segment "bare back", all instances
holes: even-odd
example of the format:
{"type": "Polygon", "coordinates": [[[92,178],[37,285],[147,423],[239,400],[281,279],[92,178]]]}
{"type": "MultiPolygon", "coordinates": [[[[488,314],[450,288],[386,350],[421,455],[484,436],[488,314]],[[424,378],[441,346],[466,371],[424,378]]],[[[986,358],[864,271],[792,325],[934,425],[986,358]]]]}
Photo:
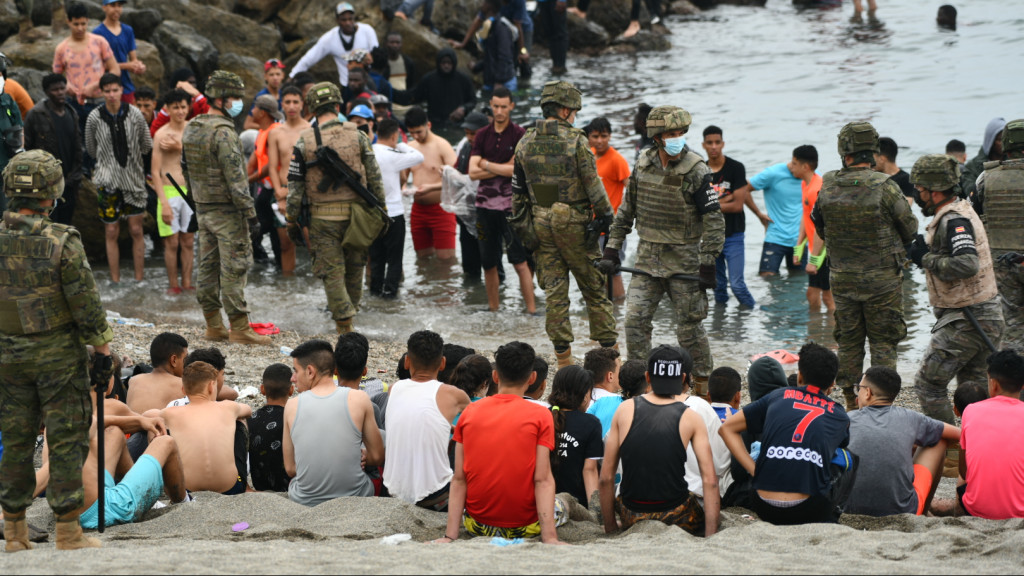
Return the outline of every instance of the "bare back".
{"type": "Polygon", "coordinates": [[[155,134],[152,153],[153,157],[153,172],[154,184],[161,186],[170,186],[171,182],[164,176],[169,173],[180,186],[186,186],[181,167],[181,144],[183,129],[177,129],[170,123],[160,128],[155,134]],[[165,150],[164,143],[171,147],[165,150]]]}
{"type": "Polygon", "coordinates": [[[166,408],[161,414],[165,420],[168,431],[178,445],[184,470],[186,489],[190,491],[210,491],[222,493],[229,490],[235,485],[238,475],[234,457],[234,440],[238,411],[236,402],[194,402],[186,406],[166,408]]]}
{"type": "Polygon", "coordinates": [[[166,372],[154,372],[146,374],[139,374],[131,378],[129,382],[126,405],[135,413],[142,414],[151,409],[163,410],[169,403],[184,396],[181,378],[166,372]]]}
{"type": "Polygon", "coordinates": [[[416,187],[420,188],[441,184],[441,171],[444,166],[454,165],[456,155],[450,143],[443,138],[431,133],[426,143],[422,144],[415,140],[410,141],[410,145],[424,155],[424,162],[412,168],[413,180],[416,187]]]}

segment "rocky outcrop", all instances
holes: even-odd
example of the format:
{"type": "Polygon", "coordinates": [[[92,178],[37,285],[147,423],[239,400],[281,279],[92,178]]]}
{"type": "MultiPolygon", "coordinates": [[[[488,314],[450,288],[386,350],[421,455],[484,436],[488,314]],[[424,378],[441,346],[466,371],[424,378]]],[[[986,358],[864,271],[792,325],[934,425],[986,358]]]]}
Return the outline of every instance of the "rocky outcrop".
{"type": "Polygon", "coordinates": [[[200,34],[190,26],[182,23],[166,19],[156,30],[152,37],[152,42],[159,51],[165,70],[170,73],[183,67],[187,67],[193,70],[198,78],[205,78],[217,68],[219,52],[210,40],[200,34]]]}
{"type": "Polygon", "coordinates": [[[10,78],[19,83],[29,94],[36,103],[45,97],[42,87],[42,80],[48,73],[48,71],[37,70],[29,68],[16,68],[9,70],[10,78]]]}
{"type": "Polygon", "coordinates": [[[263,62],[248,56],[244,56],[233,53],[220,54],[218,64],[218,68],[232,72],[239,75],[242,79],[245,85],[246,96],[245,101],[248,102],[255,98],[255,94],[264,88],[265,84],[262,72],[263,68],[263,62]]]}
{"type": "Polygon", "coordinates": [[[230,52],[248,55],[262,62],[271,58],[281,58],[281,34],[274,27],[260,24],[242,16],[225,11],[215,6],[204,5],[191,0],[140,0],[138,5],[143,8],[155,9],[161,13],[166,21],[187,22],[190,27],[214,45],[219,52],[226,53],[230,52]]]}
{"type": "Polygon", "coordinates": [[[137,40],[142,40],[149,41],[153,33],[159,25],[164,20],[163,16],[158,10],[152,9],[137,9],[125,7],[122,13],[122,21],[132,27],[137,40]]]}
{"type": "Polygon", "coordinates": [[[667,37],[663,35],[645,30],[642,30],[636,35],[626,39],[620,38],[616,38],[607,51],[613,53],[661,52],[670,50],[672,47],[667,37]]]}
{"type": "Polygon", "coordinates": [[[607,30],[592,20],[580,18],[573,14],[569,14],[567,19],[569,40],[571,49],[587,51],[596,51],[605,48],[609,43],[611,38],[607,30]]]}
{"type": "Polygon", "coordinates": [[[136,87],[146,86],[154,90],[158,95],[161,91],[163,78],[165,77],[166,70],[158,48],[149,42],[137,40],[137,57],[146,65],[146,72],[143,74],[132,74],[132,80],[136,87]]]}
{"type": "MultiPolygon", "coordinates": [[[[587,21],[594,23],[604,28],[613,39],[626,30],[629,23],[632,0],[600,0],[591,2],[587,14],[587,21]]],[[[646,7],[644,7],[641,17],[646,16],[646,7]]]]}
{"type": "MultiPolygon", "coordinates": [[[[16,34],[6,40],[0,47],[0,52],[3,52],[15,68],[27,68],[47,71],[52,69],[55,49],[62,39],[61,37],[52,37],[29,43],[21,43],[16,34]]],[[[48,31],[48,26],[43,28],[48,31]]]]}
{"type": "MultiPolygon", "coordinates": [[[[421,75],[437,68],[436,59],[438,52],[442,49],[451,46],[448,42],[434,34],[414,20],[404,20],[395,18],[387,28],[382,27],[378,29],[379,42],[383,45],[386,40],[386,36],[392,31],[402,34],[403,52],[412,59],[421,75]]],[[[466,51],[457,51],[460,69],[468,75],[472,76],[469,70],[470,56],[466,51]]]]}

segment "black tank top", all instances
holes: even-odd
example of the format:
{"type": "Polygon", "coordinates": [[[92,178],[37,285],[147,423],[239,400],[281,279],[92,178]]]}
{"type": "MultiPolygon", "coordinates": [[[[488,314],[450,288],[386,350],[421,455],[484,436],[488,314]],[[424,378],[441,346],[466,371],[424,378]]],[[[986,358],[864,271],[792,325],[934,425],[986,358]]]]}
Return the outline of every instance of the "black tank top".
{"type": "Polygon", "coordinates": [[[630,429],[620,447],[622,466],[621,497],[628,508],[637,512],[655,512],[669,510],[679,506],[689,497],[689,491],[685,479],[686,450],[679,434],[679,424],[687,406],[680,401],[665,405],[654,404],[641,397],[635,397],[634,402],[634,415],[630,429]]]}

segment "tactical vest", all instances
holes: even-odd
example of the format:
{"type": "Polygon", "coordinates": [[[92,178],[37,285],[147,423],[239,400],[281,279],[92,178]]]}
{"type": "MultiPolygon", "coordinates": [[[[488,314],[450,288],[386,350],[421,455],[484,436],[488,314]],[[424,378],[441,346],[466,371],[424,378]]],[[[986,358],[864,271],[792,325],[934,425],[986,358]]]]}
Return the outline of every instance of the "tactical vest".
{"type": "Polygon", "coordinates": [[[0,333],[7,335],[28,335],[54,330],[73,323],[73,318],[63,293],[61,275],[61,258],[64,244],[73,231],[71,227],[40,220],[27,232],[11,230],[6,221],[0,225],[0,333]]]}
{"type": "Polygon", "coordinates": [[[700,156],[688,150],[678,162],[663,168],[656,148],[641,155],[633,176],[636,180],[635,212],[636,228],[641,240],[663,244],[683,244],[697,242],[703,233],[702,221],[691,196],[692,192],[685,176],[703,162],[700,156]]]}
{"type": "Polygon", "coordinates": [[[998,293],[988,239],[981,221],[969,202],[958,199],[939,209],[934,218],[926,228],[926,240],[932,253],[950,255],[949,248],[938,241],[936,231],[940,225],[945,226],[946,215],[952,218],[958,216],[968,219],[973,227],[979,264],[979,272],[969,278],[952,280],[947,282],[930,272],[926,274],[930,302],[932,306],[940,308],[960,308],[985,302],[995,297],[998,293]]]}
{"type": "MultiPolygon", "coordinates": [[[[310,166],[316,159],[316,140],[313,128],[311,128],[304,131],[300,137],[303,142],[304,159],[306,164],[306,186],[305,193],[313,205],[353,201],[361,197],[346,185],[328,186],[324,192],[320,192],[320,183],[327,176],[320,166],[310,166]]],[[[354,123],[332,123],[320,129],[323,146],[334,149],[340,158],[354,171],[359,174],[361,183],[365,186],[367,182],[361,154],[358,130],[354,123]]]]}
{"type": "Polygon", "coordinates": [[[905,252],[898,234],[891,224],[883,219],[881,204],[883,186],[889,179],[889,175],[871,170],[843,170],[825,173],[817,202],[817,206],[825,222],[825,241],[829,256],[831,270],[835,272],[858,272],[881,269],[895,269],[901,265],[897,255],[905,252]]]}
{"type": "Polygon", "coordinates": [[[197,204],[232,204],[229,184],[226,180],[223,169],[216,160],[215,152],[218,138],[227,138],[237,140],[233,123],[224,117],[210,114],[206,114],[195,117],[188,122],[182,138],[182,149],[189,175],[189,193],[197,204]],[[220,131],[227,132],[217,136],[220,131]]]}
{"type": "Polygon", "coordinates": [[[983,203],[983,211],[985,215],[985,229],[988,235],[988,242],[992,249],[998,252],[1024,252],[1024,158],[1006,161],[985,163],[985,169],[983,203]]]}
{"type": "Polygon", "coordinates": [[[584,137],[583,132],[567,125],[562,127],[558,120],[553,118],[539,121],[535,128],[529,129],[520,144],[517,152],[527,175],[527,187],[534,205],[546,208],[557,202],[573,205],[590,205],[590,201],[582,187],[575,159],[575,154],[579,138],[584,137]]]}

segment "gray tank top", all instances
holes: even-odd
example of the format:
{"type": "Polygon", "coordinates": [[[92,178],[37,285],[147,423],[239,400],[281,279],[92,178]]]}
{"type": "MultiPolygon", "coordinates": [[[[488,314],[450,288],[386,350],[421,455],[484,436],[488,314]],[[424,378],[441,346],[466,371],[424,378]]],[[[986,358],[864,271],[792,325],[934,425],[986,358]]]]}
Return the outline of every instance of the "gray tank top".
{"type": "Polygon", "coordinates": [[[369,497],[374,495],[374,488],[370,479],[360,466],[362,437],[361,431],[352,421],[348,406],[349,388],[338,388],[327,397],[316,396],[309,391],[300,394],[291,433],[295,453],[296,476],[289,485],[288,494],[292,501],[308,506],[314,506],[338,497],[351,496],[369,497]]]}

